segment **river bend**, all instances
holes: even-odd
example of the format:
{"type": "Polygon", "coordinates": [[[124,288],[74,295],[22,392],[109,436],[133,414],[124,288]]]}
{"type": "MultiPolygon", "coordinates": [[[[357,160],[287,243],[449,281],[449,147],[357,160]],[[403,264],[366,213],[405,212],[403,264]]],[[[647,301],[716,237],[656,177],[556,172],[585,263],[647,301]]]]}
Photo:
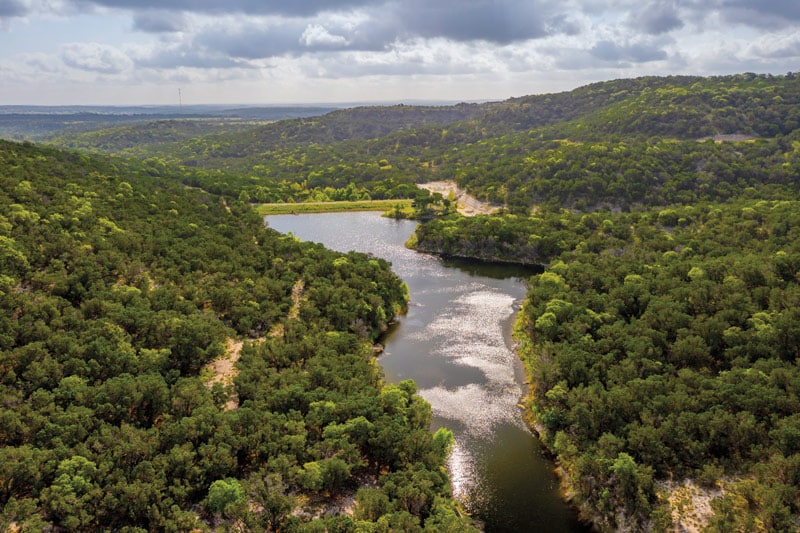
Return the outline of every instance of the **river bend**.
{"type": "Polygon", "coordinates": [[[514,315],[526,294],[525,279],[532,272],[513,267],[450,261],[406,249],[404,244],[415,228],[415,222],[387,219],[374,212],[267,216],[265,222],[273,229],[341,251],[357,250],[391,261],[393,270],[409,285],[410,308],[385,338],[385,352],[379,359],[388,380],[394,382],[409,378],[416,380],[420,394],[432,405],[434,427],[444,426],[454,432],[456,443],[448,464],[455,494],[472,514],[481,520],[487,532],[536,531],[558,532],[587,531],[578,521],[575,512],[560,499],[552,462],[543,457],[539,444],[527,429],[518,405],[525,391],[524,370],[513,350],[511,331],[514,315]]]}

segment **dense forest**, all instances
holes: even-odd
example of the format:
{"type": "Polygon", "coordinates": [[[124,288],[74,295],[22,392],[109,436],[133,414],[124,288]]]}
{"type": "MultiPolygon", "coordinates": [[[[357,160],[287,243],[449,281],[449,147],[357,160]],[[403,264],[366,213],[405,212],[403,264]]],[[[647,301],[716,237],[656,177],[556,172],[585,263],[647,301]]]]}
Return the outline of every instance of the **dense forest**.
{"type": "Polygon", "coordinates": [[[543,443],[558,459],[576,502],[604,529],[658,530],[671,524],[668,482],[690,479],[709,490],[724,487],[726,493],[710,503],[716,514],[708,524],[712,531],[796,531],[800,509],[800,315],[800,203],[793,201],[740,200],[729,203],[704,203],[618,214],[545,211],[530,217],[513,216],[437,219],[417,229],[417,245],[448,254],[527,263],[547,263],[548,269],[531,279],[528,296],[517,322],[517,340],[531,380],[530,417],[543,443]]]}
{"type": "Polygon", "coordinates": [[[339,110],[322,116],[277,122],[245,131],[196,136],[176,142],[147,142],[146,134],[156,139],[165,125],[102,131],[56,140],[61,146],[80,147],[149,160],[157,164],[176,164],[194,170],[195,184],[217,193],[263,202],[307,200],[297,190],[340,188],[353,184],[377,199],[415,196],[414,183],[451,178],[481,199],[503,205],[523,215],[533,204],[567,207],[583,210],[640,208],[645,206],[733,199],[752,186],[777,199],[794,186],[793,171],[797,163],[794,143],[800,123],[800,77],[790,73],[784,76],[746,74],[705,78],[689,76],[651,77],[598,83],[563,93],[531,96],[481,104],[463,104],[438,108],[406,106],[372,107],[339,110]],[[713,142],[729,138],[759,141],[754,143],[713,142]]]}
{"type": "Polygon", "coordinates": [[[543,443],[556,459],[571,499],[601,530],[664,530],[685,525],[685,513],[705,497],[710,507],[700,521],[710,532],[800,530],[800,301],[800,202],[800,76],[648,77],[599,83],[562,93],[437,108],[404,106],[358,108],[233,131],[164,121],[60,137],[54,143],[125,157],[106,159],[23,145],[3,144],[0,299],[7,310],[2,323],[2,523],[52,524],[77,529],[183,529],[223,521],[258,529],[368,531],[468,528],[453,507],[442,467],[451,440],[448,432],[429,433],[430,411],[409,382],[385,386],[369,348],[406,299],[402,284],[379,259],[328,252],[264,230],[247,203],[413,198],[423,221],[408,244],[423,252],[542,266],[516,322],[516,335],[532,388],[525,410],[543,443]],[[500,214],[467,218],[453,214],[445,199],[437,210],[417,183],[450,178],[474,195],[502,207],[500,214]],[[244,341],[233,387],[208,386],[208,362],[224,352],[228,341],[244,341]],[[355,497],[354,514],[314,514],[308,502],[345,499],[355,497]]]}
{"type": "MultiPolygon", "coordinates": [[[[716,132],[750,134],[704,140],[674,138],[710,133],[693,128],[665,129],[653,126],[645,138],[618,120],[616,129],[603,127],[604,122],[578,121],[553,126],[564,138],[545,142],[546,129],[528,136],[542,147],[515,155],[510,144],[503,145],[494,168],[485,162],[485,154],[499,145],[493,140],[469,158],[490,171],[484,176],[472,173],[463,180],[474,191],[501,191],[508,196],[506,213],[497,216],[466,218],[450,215],[421,224],[409,244],[419,250],[461,257],[545,265],[545,272],[531,278],[528,296],[516,324],[516,335],[532,386],[526,410],[543,443],[557,458],[569,495],[600,529],[660,530],[686,525],[686,515],[705,497],[711,508],[702,521],[708,531],[796,531],[800,525],[800,370],[800,314],[800,251],[798,243],[800,169],[796,95],[789,109],[773,94],[796,80],[790,75],[771,87],[766,79],[729,112],[741,116],[735,127],[716,132]]],[[[675,107],[675,116],[691,124],[696,106],[675,107]]],[[[689,88],[688,101],[707,101],[689,88]]],[[[637,100],[647,101],[654,91],[644,90],[637,100]]]]}
{"type": "Polygon", "coordinates": [[[455,512],[443,466],[453,436],[445,430],[430,433],[431,412],[412,382],[385,385],[371,345],[407,302],[407,289],[382,260],[355,253],[341,254],[270,231],[246,205],[183,186],[177,177],[139,163],[105,160],[23,144],[0,142],[0,471],[0,528],[7,530],[199,531],[221,524],[252,530],[315,531],[459,530],[470,527],[455,512]],[[244,342],[233,383],[212,385],[209,364],[237,342],[244,342]]]}
{"type": "Polygon", "coordinates": [[[799,204],[795,201],[761,201],[691,206],[618,216],[563,215],[560,230],[576,234],[576,243],[554,259],[544,273],[532,278],[528,297],[517,324],[524,359],[534,380],[530,410],[543,441],[557,456],[581,501],[608,529],[631,525],[642,530],[667,524],[664,501],[658,499],[660,481],[689,478],[709,487],[724,486],[724,495],[711,503],[715,515],[708,526],[714,531],[796,531],[800,506],[800,299],[799,204]]]}

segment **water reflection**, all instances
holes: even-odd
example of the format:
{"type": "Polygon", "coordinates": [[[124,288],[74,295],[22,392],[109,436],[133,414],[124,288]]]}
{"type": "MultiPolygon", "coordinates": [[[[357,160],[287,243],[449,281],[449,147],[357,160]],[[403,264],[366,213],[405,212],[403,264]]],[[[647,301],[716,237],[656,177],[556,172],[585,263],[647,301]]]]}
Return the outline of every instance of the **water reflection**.
{"type": "Polygon", "coordinates": [[[472,513],[483,521],[487,531],[583,531],[574,514],[560,499],[551,463],[542,457],[537,441],[527,430],[518,404],[524,392],[524,374],[521,363],[511,349],[510,331],[513,315],[526,293],[524,280],[534,272],[530,269],[457,260],[445,260],[405,249],[404,244],[416,225],[412,222],[386,219],[375,213],[339,213],[333,214],[272,216],[266,220],[271,228],[342,251],[353,250],[370,253],[390,261],[395,272],[408,284],[411,300],[408,312],[385,338],[385,351],[380,362],[389,381],[411,378],[417,382],[420,394],[432,405],[435,427],[443,426],[455,432],[456,444],[449,460],[449,468],[455,493],[472,513]]]}

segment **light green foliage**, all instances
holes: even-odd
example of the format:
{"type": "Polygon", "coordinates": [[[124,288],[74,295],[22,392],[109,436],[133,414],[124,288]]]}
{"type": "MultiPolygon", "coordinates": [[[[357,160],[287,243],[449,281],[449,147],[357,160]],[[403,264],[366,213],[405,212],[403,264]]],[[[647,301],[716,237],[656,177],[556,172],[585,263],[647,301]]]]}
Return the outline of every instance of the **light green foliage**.
{"type": "Polygon", "coordinates": [[[246,504],[246,495],[241,485],[237,479],[231,478],[223,480],[216,480],[209,487],[207,499],[207,508],[213,513],[230,517],[234,516],[241,512],[246,504]]]}

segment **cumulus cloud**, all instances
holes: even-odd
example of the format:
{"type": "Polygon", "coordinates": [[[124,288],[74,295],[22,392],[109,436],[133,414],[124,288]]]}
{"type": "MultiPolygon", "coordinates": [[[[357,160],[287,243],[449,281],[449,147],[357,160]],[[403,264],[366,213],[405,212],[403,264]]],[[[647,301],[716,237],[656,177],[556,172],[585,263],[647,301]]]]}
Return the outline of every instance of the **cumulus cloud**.
{"type": "MultiPolygon", "coordinates": [[[[394,0],[297,0],[290,2],[283,0],[229,0],[223,3],[216,0],[70,0],[85,11],[99,8],[127,10],[133,14],[137,29],[156,32],[173,31],[180,26],[152,13],[177,13],[215,16],[232,14],[290,19],[303,19],[308,23],[317,18],[344,13],[369,13],[370,22],[388,30],[385,40],[419,37],[428,38],[440,37],[458,41],[484,41],[501,44],[540,37],[556,32],[575,32],[576,27],[569,17],[569,7],[542,0],[394,0]]],[[[14,3],[20,0],[0,0],[14,3]]]]}
{"type": "Polygon", "coordinates": [[[226,0],[0,0],[0,30],[33,31],[42,28],[39,16],[66,29],[76,20],[74,34],[90,42],[51,46],[50,61],[35,66],[23,60],[24,53],[46,52],[40,49],[0,51],[0,57],[17,72],[35,72],[52,77],[63,76],[81,80],[98,80],[104,75],[117,84],[123,79],[146,83],[176,79],[191,72],[192,80],[207,79],[210,85],[222,79],[269,79],[280,83],[289,78],[344,85],[353,77],[352,87],[387,77],[414,76],[416,85],[425,77],[432,88],[438,81],[456,86],[511,83],[515,80],[595,80],[624,75],[627,68],[639,73],[773,71],[797,70],[800,53],[800,2],[793,0],[663,0],[567,0],[563,2],[535,0],[226,0]],[[109,36],[108,27],[94,36],[85,31],[104,17],[112,17],[114,26],[130,30],[128,34],[109,36]]]}
{"type": "Polygon", "coordinates": [[[104,74],[118,74],[132,66],[132,61],[127,55],[115,47],[98,43],[70,43],[62,46],[61,53],[61,58],[65,65],[76,69],[104,74]]]}
{"type": "MultiPolygon", "coordinates": [[[[348,52],[377,52],[395,50],[404,43],[443,40],[453,43],[485,43],[501,46],[557,34],[577,34],[581,28],[570,16],[536,1],[524,0],[411,0],[399,1],[392,0],[385,4],[374,3],[353,11],[326,14],[314,17],[252,16],[244,23],[239,16],[206,17],[184,36],[183,47],[188,50],[180,55],[171,49],[163,50],[164,59],[151,58],[151,63],[175,66],[184,65],[183,61],[211,60],[216,66],[219,56],[227,57],[238,67],[241,63],[335,51],[348,52]]],[[[136,27],[153,32],[174,30],[179,26],[162,20],[160,11],[137,15],[136,27]]],[[[353,5],[347,2],[321,2],[314,4],[321,9],[353,5]]]]}
{"type": "Polygon", "coordinates": [[[348,43],[348,39],[341,35],[332,34],[329,30],[320,24],[309,24],[300,36],[300,42],[306,46],[311,47],[323,47],[340,48],[345,47],[348,43]]]}

